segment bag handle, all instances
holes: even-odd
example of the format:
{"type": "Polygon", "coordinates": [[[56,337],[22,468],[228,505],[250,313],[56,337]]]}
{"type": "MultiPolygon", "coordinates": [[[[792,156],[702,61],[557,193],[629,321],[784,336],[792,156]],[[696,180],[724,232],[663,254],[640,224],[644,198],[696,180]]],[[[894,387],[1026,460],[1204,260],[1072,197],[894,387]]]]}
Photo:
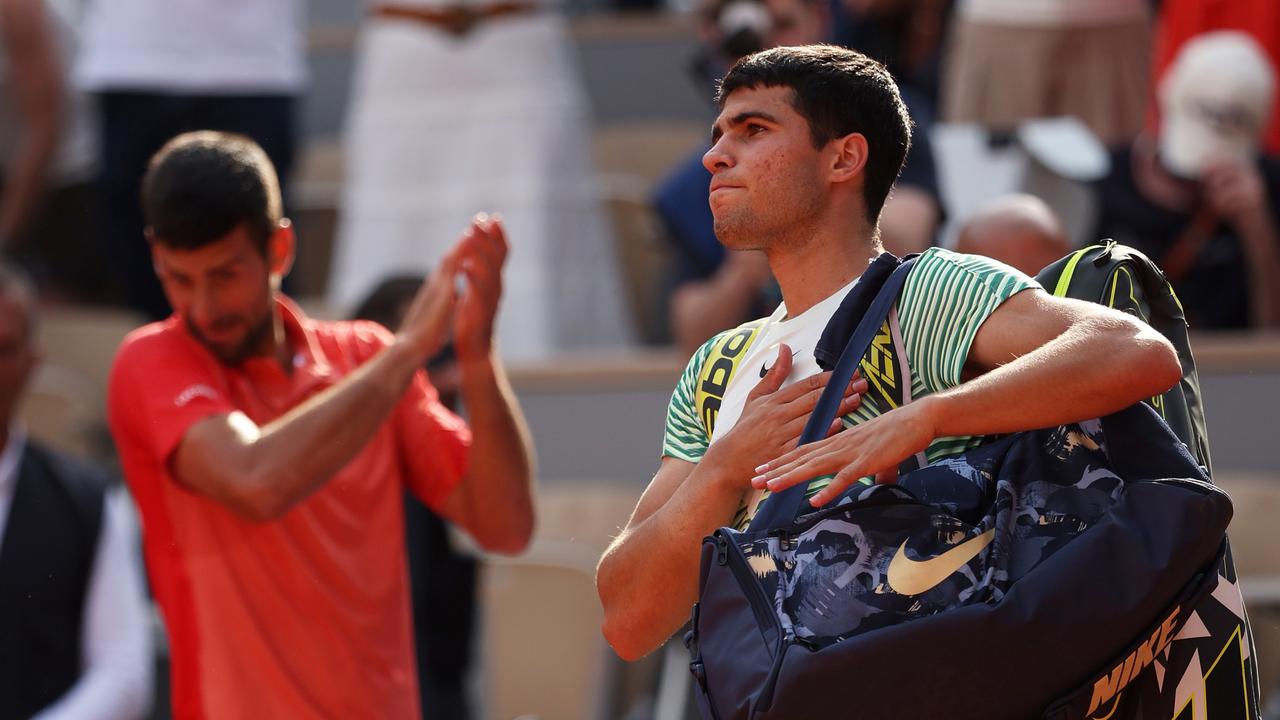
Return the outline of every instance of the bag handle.
{"type": "MultiPolygon", "coordinates": [[[[899,295],[915,259],[911,258],[902,262],[885,281],[849,339],[832,374],[804,428],[798,444],[802,445],[825,438],[843,399],[845,390],[899,295]]],[[[761,506],[748,527],[749,532],[779,527],[794,520],[804,503],[808,482],[801,482],[780,493],[771,495],[761,506]]]]}

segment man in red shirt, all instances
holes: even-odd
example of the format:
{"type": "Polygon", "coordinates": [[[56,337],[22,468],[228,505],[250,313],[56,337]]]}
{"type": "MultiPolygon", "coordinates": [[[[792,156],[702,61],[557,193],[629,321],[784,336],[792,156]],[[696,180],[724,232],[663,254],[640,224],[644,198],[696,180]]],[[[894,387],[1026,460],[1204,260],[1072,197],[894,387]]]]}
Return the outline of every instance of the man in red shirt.
{"type": "Polygon", "coordinates": [[[415,718],[419,716],[403,539],[402,488],[407,486],[440,514],[464,528],[486,549],[518,553],[532,534],[532,445],[492,341],[507,245],[500,221],[478,215],[424,285],[395,335],[369,322],[321,322],[307,318],[278,288],[293,259],[295,238],[283,216],[275,173],[262,150],[246,138],[211,131],[180,135],[155,155],[144,180],[143,200],[154,264],[175,314],[131,333],[117,355],[110,382],[109,418],[130,488],[142,512],[148,569],[171,639],[173,716],[180,718],[415,718]],[[471,428],[441,405],[421,365],[440,347],[451,324],[471,428]]]}

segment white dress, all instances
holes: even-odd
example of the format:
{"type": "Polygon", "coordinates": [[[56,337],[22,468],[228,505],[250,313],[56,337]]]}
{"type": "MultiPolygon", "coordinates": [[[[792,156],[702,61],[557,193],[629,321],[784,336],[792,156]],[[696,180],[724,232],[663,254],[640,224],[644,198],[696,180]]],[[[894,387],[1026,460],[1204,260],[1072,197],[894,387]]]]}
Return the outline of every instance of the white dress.
{"type": "Polygon", "coordinates": [[[534,360],[568,349],[620,346],[632,336],[622,312],[624,298],[609,229],[590,178],[589,125],[563,18],[549,8],[540,12],[481,20],[469,33],[458,38],[435,26],[406,19],[371,17],[362,29],[347,128],[346,179],[330,286],[330,299],[338,308],[351,308],[386,275],[421,272],[441,258],[476,211],[498,212],[504,217],[512,250],[505,273],[505,291],[497,332],[505,357],[534,360]]]}

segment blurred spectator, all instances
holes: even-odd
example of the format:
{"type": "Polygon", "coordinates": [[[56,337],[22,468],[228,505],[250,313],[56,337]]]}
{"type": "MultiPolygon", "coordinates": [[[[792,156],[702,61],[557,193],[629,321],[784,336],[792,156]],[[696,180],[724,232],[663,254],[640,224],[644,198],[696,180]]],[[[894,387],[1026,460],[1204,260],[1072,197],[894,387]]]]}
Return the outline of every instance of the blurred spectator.
{"type": "Polygon", "coordinates": [[[1147,0],[959,0],[948,53],[943,98],[943,119],[954,122],[974,122],[1004,133],[1012,132],[1023,119],[1066,115],[1080,118],[1109,147],[1130,142],[1142,128],[1147,93],[1151,30],[1147,0]]]}
{"type": "Polygon", "coordinates": [[[294,235],[282,213],[274,173],[262,149],[242,136],[200,131],[180,136],[164,147],[147,170],[142,193],[157,269],[176,313],[129,334],[117,355],[109,383],[108,415],[125,473],[142,512],[149,569],[170,637],[174,716],[246,718],[415,718],[420,715],[406,568],[402,496],[406,487],[493,552],[518,552],[532,535],[532,445],[491,338],[507,244],[500,222],[477,217],[416,297],[396,335],[373,323],[312,321],[278,287],[293,261],[294,235]],[[451,323],[471,427],[442,406],[421,365],[442,346],[451,323]]]}
{"type": "MultiPolygon", "coordinates": [[[[701,146],[673,170],[656,190],[653,202],[675,247],[671,317],[673,336],[681,349],[690,352],[712,334],[768,312],[781,300],[764,258],[757,253],[727,253],[715,237],[708,199],[710,175],[701,160],[709,146],[701,146]]],[[[824,0],[713,0],[704,17],[703,37],[708,44],[701,55],[704,72],[728,66],[740,56],[768,47],[811,44],[830,38],[830,11],[824,0]]],[[[943,215],[936,170],[926,127],[918,128],[902,172],[880,215],[880,234],[886,249],[898,255],[920,251],[932,244],[943,215]]],[[[910,110],[912,102],[904,92],[910,110]]]]}
{"type": "Polygon", "coordinates": [[[953,0],[832,0],[831,5],[833,11],[834,43],[853,48],[879,61],[889,69],[902,90],[908,90],[913,96],[913,111],[918,116],[928,114],[927,122],[917,117],[919,122],[933,123],[939,95],[941,44],[953,9],[953,0]]]}
{"type": "Polygon", "coordinates": [[[88,0],[81,51],[75,73],[80,87],[96,93],[100,114],[103,243],[129,304],[155,320],[167,316],[171,311],[153,271],[140,208],[139,186],[149,158],[169,139],[182,132],[204,128],[236,132],[253,138],[269,155],[285,191],[295,154],[294,114],[296,98],[306,81],[302,0],[253,0],[231,3],[201,0],[88,0]]]}
{"type": "Polygon", "coordinates": [[[565,349],[619,345],[630,339],[612,238],[591,174],[587,109],[565,25],[554,0],[391,0],[374,2],[357,41],[355,74],[346,128],[346,179],[329,289],[331,303],[349,308],[387,274],[437,264],[457,232],[482,208],[498,211],[514,239],[507,289],[521,301],[503,306],[498,329],[504,355],[528,359],[565,349]]]}
{"type": "Polygon", "coordinates": [[[1032,195],[1024,194],[1012,194],[997,199],[980,210],[965,222],[959,233],[956,248],[957,252],[981,255],[1001,261],[1032,277],[1036,275],[1045,267],[1071,252],[1072,248],[1066,237],[1061,221],[1044,201],[1032,195]]]}
{"type": "MultiPolygon", "coordinates": [[[[473,716],[467,686],[472,660],[476,597],[476,560],[469,555],[457,551],[451,542],[447,523],[410,492],[404,492],[406,542],[422,715],[433,720],[466,720],[473,716]]],[[[383,280],[359,305],[354,315],[356,319],[371,320],[389,328],[399,327],[423,281],[417,276],[396,276],[383,280]]],[[[447,345],[425,364],[429,378],[438,391],[442,405],[456,413],[459,408],[460,371],[451,345],[447,345]]]]}
{"type": "Polygon", "coordinates": [[[57,720],[142,718],[149,709],[153,692],[151,629],[127,498],[117,491],[108,492],[103,473],[62,456],[27,438],[16,413],[27,383],[41,356],[35,341],[36,307],[31,284],[15,269],[0,264],[0,464],[0,711],[0,718],[57,720]]]}
{"type": "Polygon", "coordinates": [[[1160,84],[1161,130],[1157,143],[1144,136],[1113,155],[1111,173],[1096,185],[1099,215],[1096,237],[1110,237],[1144,251],[1165,270],[1184,307],[1193,329],[1280,325],[1280,238],[1277,234],[1276,211],[1280,206],[1280,162],[1259,152],[1259,139],[1272,110],[1276,74],[1257,44],[1244,33],[1225,31],[1203,35],[1187,43],[1160,84]]]}
{"type": "Polygon", "coordinates": [[[104,261],[97,238],[98,204],[92,181],[97,152],[88,97],[72,89],[66,79],[69,64],[79,44],[78,20],[79,8],[77,0],[0,0],[0,250],[27,267],[45,293],[56,298],[95,303],[113,298],[109,275],[102,272],[104,261]]]}
{"type": "MultiPolygon", "coordinates": [[[[1185,43],[1200,34],[1217,30],[1238,30],[1251,35],[1266,51],[1273,67],[1280,67],[1280,3],[1275,0],[1162,0],[1156,26],[1155,53],[1152,88],[1158,87],[1161,78],[1185,43]]],[[[1273,113],[1264,136],[1263,146],[1270,155],[1280,155],[1280,113],[1273,113]]],[[[1148,129],[1154,131],[1158,126],[1158,105],[1154,105],[1149,113],[1148,129]]]]}

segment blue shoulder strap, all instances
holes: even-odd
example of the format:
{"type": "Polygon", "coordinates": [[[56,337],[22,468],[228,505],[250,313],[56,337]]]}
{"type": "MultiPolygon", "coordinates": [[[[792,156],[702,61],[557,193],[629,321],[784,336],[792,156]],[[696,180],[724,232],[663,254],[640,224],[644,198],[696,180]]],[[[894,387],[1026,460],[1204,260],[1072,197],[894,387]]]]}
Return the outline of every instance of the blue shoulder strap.
{"type": "MultiPolygon", "coordinates": [[[[799,441],[801,445],[825,438],[829,427],[835,419],[846,388],[900,293],[907,275],[914,264],[914,258],[902,262],[886,280],[868,309],[859,322],[844,349],[829,381],[809,418],[799,441]]],[[[774,528],[790,523],[798,514],[805,500],[808,482],[801,482],[780,493],[772,495],[762,504],[749,526],[748,532],[774,528]]]]}

